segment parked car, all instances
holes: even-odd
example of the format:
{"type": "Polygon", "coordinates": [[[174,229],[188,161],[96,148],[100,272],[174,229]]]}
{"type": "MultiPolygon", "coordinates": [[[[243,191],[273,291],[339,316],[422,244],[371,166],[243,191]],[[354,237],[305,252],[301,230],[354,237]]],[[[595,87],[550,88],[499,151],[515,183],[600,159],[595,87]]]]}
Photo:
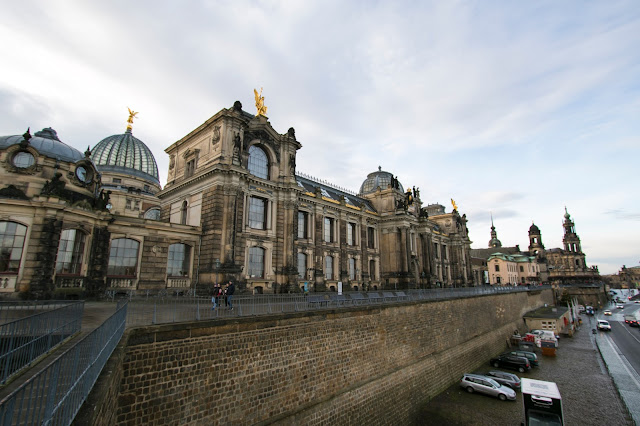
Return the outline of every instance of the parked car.
{"type": "Polygon", "coordinates": [[[600,330],[607,331],[611,331],[611,326],[609,322],[605,320],[598,320],[597,324],[597,328],[600,330]]]}
{"type": "Polygon", "coordinates": [[[516,394],[514,390],[507,386],[502,385],[496,381],[488,377],[475,374],[469,374],[465,373],[461,379],[460,386],[468,392],[471,393],[478,392],[497,397],[503,401],[516,399],[516,394]]]}
{"type": "Polygon", "coordinates": [[[525,358],[530,362],[531,366],[538,366],[539,364],[537,356],[534,352],[519,350],[514,350],[516,351],[511,351],[507,353],[507,354],[525,358]]]}
{"type": "Polygon", "coordinates": [[[500,368],[500,367],[513,369],[523,373],[526,371],[530,370],[531,366],[527,358],[508,354],[502,354],[497,357],[490,360],[490,365],[496,368],[500,368]]]}
{"type": "Polygon", "coordinates": [[[612,314],[611,310],[604,310],[603,313],[605,315],[611,316],[612,314]]]}
{"type": "Polygon", "coordinates": [[[492,370],[484,375],[494,380],[502,385],[505,385],[515,390],[520,389],[521,383],[520,379],[517,375],[510,373],[496,370],[492,370]]]}

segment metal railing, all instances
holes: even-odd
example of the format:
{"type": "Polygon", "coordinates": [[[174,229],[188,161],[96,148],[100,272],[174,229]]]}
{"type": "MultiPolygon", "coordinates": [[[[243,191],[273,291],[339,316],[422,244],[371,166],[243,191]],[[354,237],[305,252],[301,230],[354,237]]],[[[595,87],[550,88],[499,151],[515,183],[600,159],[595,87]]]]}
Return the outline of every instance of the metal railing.
{"type": "MultiPolygon", "coordinates": [[[[30,365],[35,360],[61,343],[70,336],[80,331],[84,306],[84,301],[71,303],[67,302],[64,306],[35,314],[0,325],[0,384],[5,384],[9,378],[30,365]]],[[[26,305],[27,309],[34,307],[26,305]]],[[[4,312],[10,312],[6,308],[4,312]]],[[[31,309],[25,312],[33,312],[31,309]]]]}
{"type": "Polygon", "coordinates": [[[70,305],[69,301],[52,300],[48,301],[0,301],[0,324],[2,324],[26,317],[38,312],[47,311],[63,306],[70,305]]]}
{"type": "Polygon", "coordinates": [[[86,336],[74,346],[59,356],[52,364],[29,380],[19,388],[0,402],[0,425],[70,425],[91,390],[104,366],[123,335],[127,312],[127,303],[118,306],[117,311],[101,325],[86,336]]]}
{"type": "Polygon", "coordinates": [[[279,313],[310,311],[322,309],[337,309],[355,306],[365,306],[384,305],[404,302],[462,298],[493,294],[531,291],[552,288],[548,286],[536,286],[531,288],[520,286],[518,287],[481,287],[398,290],[361,292],[346,292],[339,296],[336,292],[315,293],[239,295],[232,296],[232,306],[226,306],[224,296],[217,299],[215,309],[210,297],[192,297],[149,296],[131,299],[127,319],[127,326],[138,326],[156,324],[192,321],[221,318],[265,315],[279,313]]]}

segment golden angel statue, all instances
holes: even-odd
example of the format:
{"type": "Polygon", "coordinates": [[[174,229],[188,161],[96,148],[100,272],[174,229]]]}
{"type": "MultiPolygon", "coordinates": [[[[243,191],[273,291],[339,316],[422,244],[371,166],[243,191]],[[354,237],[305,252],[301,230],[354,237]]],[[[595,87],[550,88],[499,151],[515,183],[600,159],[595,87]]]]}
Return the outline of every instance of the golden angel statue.
{"type": "Polygon", "coordinates": [[[453,208],[456,212],[458,209],[458,207],[456,203],[453,199],[451,199],[451,203],[453,207],[453,208]]]}
{"type": "Polygon", "coordinates": [[[133,111],[129,108],[128,107],[129,115],[127,122],[128,123],[127,127],[127,130],[131,130],[132,129],[133,119],[138,117],[135,116],[139,113],[134,111],[133,111]]]}
{"type": "Polygon", "coordinates": [[[255,103],[257,110],[257,116],[261,115],[266,117],[267,109],[267,108],[264,104],[264,98],[262,95],[262,89],[263,91],[262,87],[259,94],[256,89],[254,89],[255,99],[255,103]]]}

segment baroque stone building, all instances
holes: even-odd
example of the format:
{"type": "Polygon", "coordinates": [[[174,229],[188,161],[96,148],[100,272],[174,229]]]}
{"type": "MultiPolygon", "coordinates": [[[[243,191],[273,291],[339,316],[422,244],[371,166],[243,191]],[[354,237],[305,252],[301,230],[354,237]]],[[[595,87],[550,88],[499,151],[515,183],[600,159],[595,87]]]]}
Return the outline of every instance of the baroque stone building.
{"type": "Polygon", "coordinates": [[[296,156],[302,147],[293,128],[278,134],[260,108],[257,115],[247,113],[238,101],[230,108],[223,109],[165,150],[170,159],[166,186],[160,185],[155,157],[145,144],[133,136],[131,124],[136,113],[131,111],[126,132],[105,138],[83,154],[62,142],[51,128],[32,135],[0,137],[0,173],[5,184],[0,184],[0,291],[9,294],[17,293],[47,295],[141,291],[180,291],[211,288],[212,283],[235,280],[243,290],[254,292],[318,291],[336,289],[339,282],[348,290],[473,285],[467,217],[438,204],[423,206],[419,188],[404,188],[394,175],[381,169],[368,174],[357,194],[296,172],[296,156]]]}
{"type": "Polygon", "coordinates": [[[474,267],[474,275],[487,277],[487,284],[498,285],[510,284],[514,285],[546,283],[550,282],[565,283],[581,283],[599,280],[600,276],[596,266],[589,267],[586,262],[586,254],[582,252],[580,240],[575,230],[574,223],[565,207],[563,248],[546,249],[543,243],[540,229],[533,222],[528,231],[529,241],[528,250],[522,251],[518,245],[514,247],[504,247],[498,238],[492,218],[491,235],[488,248],[478,249],[472,249],[471,254],[474,259],[474,265],[483,265],[474,267]],[[487,263],[482,264],[481,259],[487,263]]]}

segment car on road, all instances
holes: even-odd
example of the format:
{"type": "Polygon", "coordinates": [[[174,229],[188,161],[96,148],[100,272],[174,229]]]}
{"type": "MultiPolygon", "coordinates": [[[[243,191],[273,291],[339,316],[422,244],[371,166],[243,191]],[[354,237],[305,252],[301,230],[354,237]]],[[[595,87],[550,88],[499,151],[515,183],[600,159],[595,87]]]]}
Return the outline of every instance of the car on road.
{"type": "Polygon", "coordinates": [[[505,385],[515,390],[520,389],[521,385],[521,381],[519,377],[515,374],[497,370],[492,370],[484,374],[484,375],[494,380],[502,385],[505,385]]]}
{"type": "Polygon", "coordinates": [[[617,304],[616,307],[618,309],[624,309],[624,305],[622,304],[617,304]]]}
{"type": "Polygon", "coordinates": [[[539,364],[537,356],[534,352],[519,350],[515,350],[507,353],[507,354],[516,356],[521,357],[527,358],[532,366],[538,366],[539,364]]]}
{"type": "Polygon", "coordinates": [[[586,315],[594,315],[594,310],[592,306],[587,306],[585,311],[586,315]]]}
{"type": "Polygon", "coordinates": [[[611,310],[604,310],[603,314],[606,315],[611,316],[612,314],[611,310]]]}
{"type": "Polygon", "coordinates": [[[598,320],[597,324],[597,328],[600,330],[607,331],[611,331],[611,326],[609,322],[605,320],[598,320]]]}
{"type": "Polygon", "coordinates": [[[490,378],[485,376],[465,373],[461,379],[460,384],[461,387],[471,393],[477,392],[497,397],[503,401],[516,399],[516,392],[508,386],[505,386],[490,378]]]}
{"type": "Polygon", "coordinates": [[[524,357],[521,357],[509,354],[503,354],[491,359],[489,363],[495,368],[507,368],[516,370],[522,373],[531,369],[531,365],[528,359],[524,357]]]}
{"type": "Polygon", "coordinates": [[[624,319],[625,323],[626,323],[633,327],[639,327],[640,325],[638,320],[637,313],[633,313],[635,314],[630,314],[624,315],[624,319]]]}

